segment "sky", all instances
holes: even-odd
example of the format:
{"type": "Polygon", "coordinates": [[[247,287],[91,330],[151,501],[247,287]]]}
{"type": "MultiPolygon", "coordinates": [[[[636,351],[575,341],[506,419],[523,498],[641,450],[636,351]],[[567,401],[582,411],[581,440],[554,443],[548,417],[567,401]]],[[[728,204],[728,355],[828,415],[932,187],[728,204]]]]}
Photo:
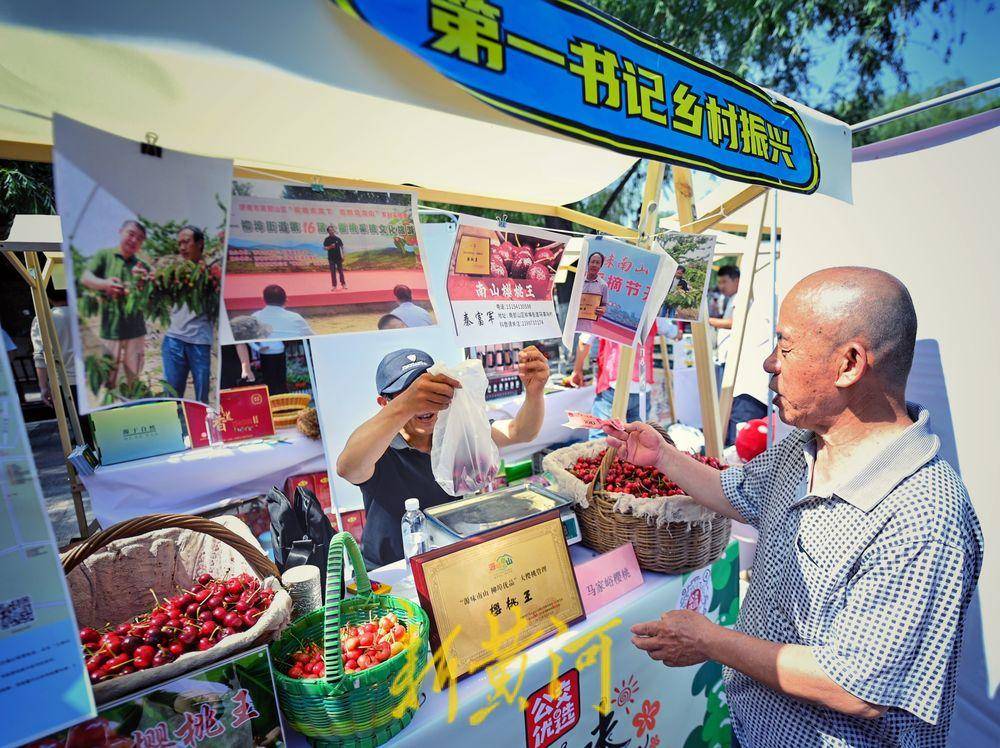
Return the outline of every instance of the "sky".
{"type": "MultiPolygon", "coordinates": [[[[1000,77],[1000,3],[989,0],[954,0],[948,4],[955,9],[955,20],[949,20],[944,12],[935,16],[928,6],[918,14],[919,23],[907,27],[908,34],[903,53],[905,65],[910,74],[910,91],[921,91],[946,81],[962,78],[969,85],[1000,77]],[[954,45],[951,60],[944,62],[945,39],[964,30],[966,35],[963,43],[954,45]],[[935,28],[940,29],[942,41],[934,42],[932,37],[935,28]]],[[[824,100],[835,84],[844,44],[828,45],[826,49],[818,48],[817,52],[820,62],[811,74],[816,90],[809,93],[808,99],[824,100]]],[[[887,73],[883,80],[888,94],[900,91],[899,81],[893,73],[887,73]]]]}

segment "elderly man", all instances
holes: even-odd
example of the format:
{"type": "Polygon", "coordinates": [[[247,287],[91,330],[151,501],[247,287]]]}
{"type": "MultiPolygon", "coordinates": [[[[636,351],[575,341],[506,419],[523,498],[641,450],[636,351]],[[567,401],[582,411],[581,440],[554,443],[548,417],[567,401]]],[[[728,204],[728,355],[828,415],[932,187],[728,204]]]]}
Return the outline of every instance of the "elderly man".
{"type": "MultiPolygon", "coordinates": [[[[208,403],[211,369],[211,352],[214,339],[216,322],[204,313],[196,314],[185,303],[173,308],[170,315],[170,325],[164,336],[161,349],[165,382],[169,388],[165,394],[170,397],[184,398],[189,376],[193,379],[195,399],[203,403],[208,403]]],[[[196,263],[204,263],[205,235],[201,229],[187,224],[179,230],[177,237],[178,254],[184,259],[196,263]]],[[[217,274],[221,268],[215,261],[208,266],[217,274]]]]}
{"type": "Polygon", "coordinates": [[[726,665],[726,688],[736,737],[743,747],[828,746],[945,746],[953,706],[965,614],[976,585],[982,562],[982,534],[964,486],[950,465],[936,456],[940,440],[930,431],[928,412],[903,400],[918,327],[908,290],[893,276],[868,268],[833,268],[810,275],[793,288],[781,306],[777,346],[764,364],[781,418],[799,430],[744,466],[718,472],[679,453],[645,425],[634,423],[611,435],[627,461],[664,470],[698,502],[722,514],[758,527],[760,538],[749,589],[735,630],[725,629],[692,611],[669,611],[657,621],[633,625],[634,644],[667,665],[687,666],[711,659],[726,665]]]}

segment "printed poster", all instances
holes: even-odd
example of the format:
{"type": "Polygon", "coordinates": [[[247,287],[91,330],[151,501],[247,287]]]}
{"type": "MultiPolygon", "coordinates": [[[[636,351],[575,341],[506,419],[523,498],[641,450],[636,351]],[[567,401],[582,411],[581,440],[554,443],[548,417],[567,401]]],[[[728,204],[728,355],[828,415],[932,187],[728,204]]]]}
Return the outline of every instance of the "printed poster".
{"type": "Polygon", "coordinates": [[[54,177],[57,206],[62,222],[70,308],[76,317],[73,329],[79,403],[82,412],[154,398],[169,397],[209,403],[217,400],[218,321],[224,262],[223,249],[233,162],[165,150],[158,156],[144,154],[138,144],[57,115],[54,119],[54,177]]]}
{"type": "Polygon", "coordinates": [[[553,291],[555,275],[566,246],[566,237],[537,228],[510,224],[501,229],[498,221],[462,215],[456,230],[449,267],[447,290],[453,314],[457,342],[465,347],[559,337],[560,330],[553,299],[553,291]]]}
{"type": "Polygon", "coordinates": [[[294,340],[320,335],[425,326],[437,324],[423,265],[415,194],[410,192],[364,191],[332,187],[315,190],[311,186],[268,180],[233,181],[224,299],[233,338],[223,343],[245,340],[294,340]]]}
{"type": "Polygon", "coordinates": [[[212,748],[281,746],[285,744],[267,647],[258,647],[227,661],[124,698],[101,708],[97,716],[51,736],[42,743],[47,748],[122,748],[126,746],[138,748],[185,748],[189,746],[212,748]]]}
{"type": "Polygon", "coordinates": [[[675,268],[673,260],[664,253],[644,250],[616,239],[601,236],[587,238],[581,251],[563,335],[564,344],[572,348],[574,333],[592,334],[633,348],[644,336],[652,322],[675,268]]]}
{"type": "Polygon", "coordinates": [[[678,264],[661,310],[664,317],[686,321],[696,321],[700,319],[700,314],[709,283],[717,238],[713,235],[687,233],[671,230],[657,239],[658,245],[678,264]]]}
{"type": "Polygon", "coordinates": [[[78,629],[53,533],[45,507],[9,361],[0,361],[0,475],[0,557],[3,573],[0,577],[0,697],[5,718],[0,721],[0,745],[19,745],[94,715],[94,704],[78,636],[78,629]]]}

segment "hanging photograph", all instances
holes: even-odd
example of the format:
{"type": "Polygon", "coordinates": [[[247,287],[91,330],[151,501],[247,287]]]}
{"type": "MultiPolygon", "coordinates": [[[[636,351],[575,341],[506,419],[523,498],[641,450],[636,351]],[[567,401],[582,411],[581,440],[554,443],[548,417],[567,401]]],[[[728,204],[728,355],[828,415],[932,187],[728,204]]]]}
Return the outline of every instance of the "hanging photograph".
{"type": "Polygon", "coordinates": [[[54,174],[57,208],[62,219],[64,252],[71,309],[75,311],[74,346],[81,412],[153,398],[179,398],[207,403],[217,401],[218,322],[224,262],[223,250],[233,162],[160,149],[121,138],[57,115],[54,119],[54,174]]]}
{"type": "Polygon", "coordinates": [[[587,238],[578,261],[572,296],[564,329],[563,342],[572,348],[574,333],[589,333],[626,346],[635,346],[645,331],[652,323],[653,314],[674,270],[674,261],[662,253],[648,251],[615,239],[601,236],[587,238]]]}
{"type": "Polygon", "coordinates": [[[553,300],[554,277],[565,248],[565,236],[533,227],[506,224],[502,229],[497,221],[462,215],[456,228],[447,281],[448,294],[453,314],[457,343],[467,347],[485,344],[498,344],[559,337],[560,330],[553,300]]]}
{"type": "Polygon", "coordinates": [[[437,320],[429,297],[420,244],[415,194],[407,192],[363,191],[343,188],[302,185],[269,180],[234,180],[228,242],[224,302],[232,333],[232,340],[295,339],[319,335],[434,325],[437,320]]]}
{"type": "Polygon", "coordinates": [[[659,245],[677,264],[671,284],[661,308],[661,316],[684,321],[696,321],[700,319],[700,313],[709,283],[717,238],[713,235],[687,233],[675,231],[670,231],[656,239],[659,245]]]}

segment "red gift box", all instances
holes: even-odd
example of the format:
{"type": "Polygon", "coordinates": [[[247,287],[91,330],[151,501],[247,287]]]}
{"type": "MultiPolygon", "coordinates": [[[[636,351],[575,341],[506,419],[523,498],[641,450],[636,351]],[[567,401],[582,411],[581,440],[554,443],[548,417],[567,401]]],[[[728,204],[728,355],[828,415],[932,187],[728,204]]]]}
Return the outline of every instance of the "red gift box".
{"type": "Polygon", "coordinates": [[[344,524],[344,529],[351,534],[358,543],[361,544],[363,530],[365,523],[365,510],[355,510],[341,513],[344,524]]]}
{"type": "Polygon", "coordinates": [[[192,448],[206,447],[210,444],[207,427],[207,407],[203,404],[186,401],[182,401],[183,412],[192,448]]]}
{"type": "Polygon", "coordinates": [[[218,426],[222,441],[227,442],[270,436],[275,434],[267,386],[261,385],[229,389],[220,391],[220,404],[218,426]]]}

